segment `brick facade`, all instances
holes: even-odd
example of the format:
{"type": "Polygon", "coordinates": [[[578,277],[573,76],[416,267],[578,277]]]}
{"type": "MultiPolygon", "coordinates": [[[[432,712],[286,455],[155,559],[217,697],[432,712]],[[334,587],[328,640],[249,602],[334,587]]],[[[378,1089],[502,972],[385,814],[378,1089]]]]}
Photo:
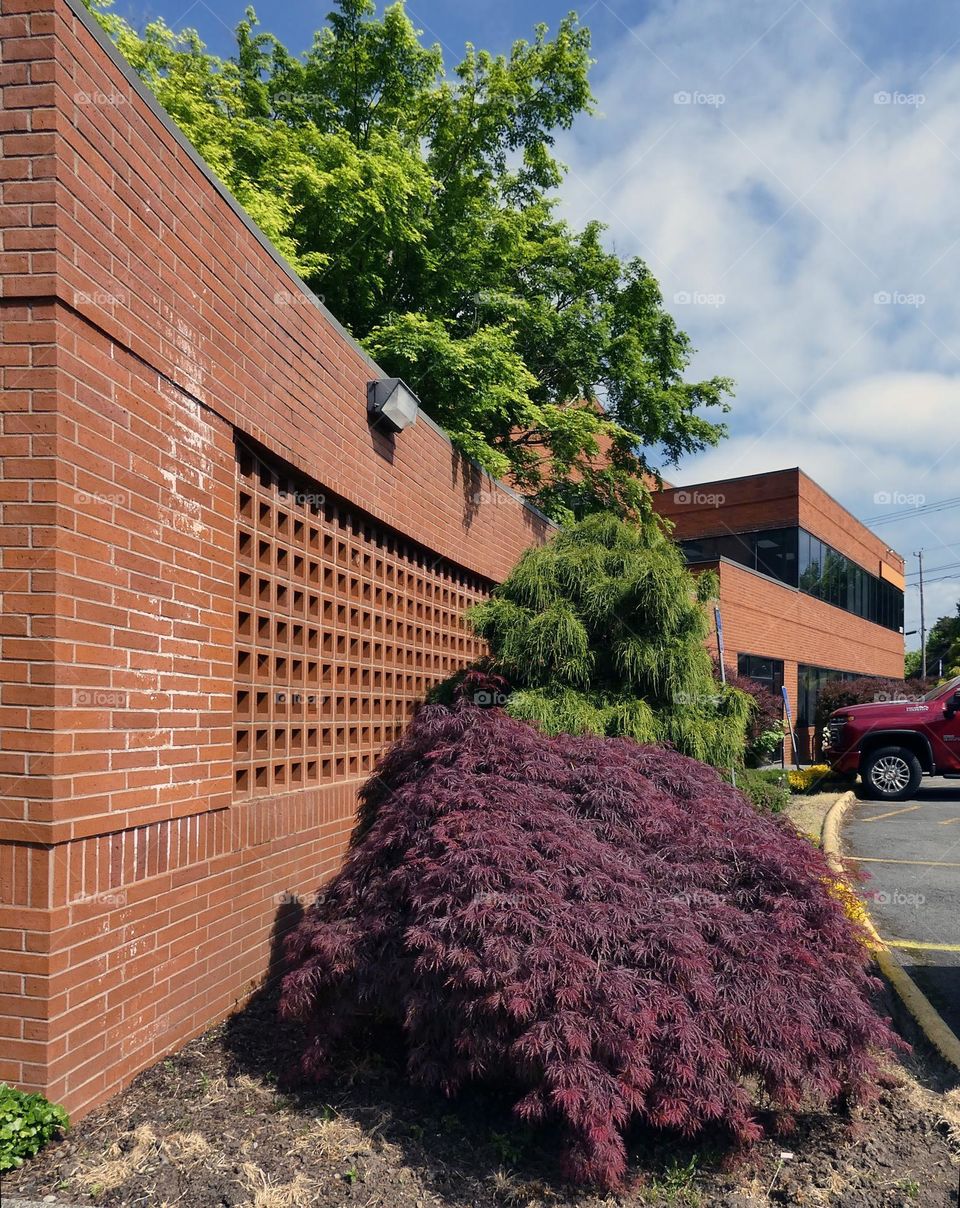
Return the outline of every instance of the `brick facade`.
{"type": "MultiPolygon", "coordinates": [[[[798,694],[798,667],[802,664],[865,675],[902,678],[904,671],[904,636],[728,560],[708,564],[718,572],[727,666],[735,672],[741,653],[782,661],[786,688],[796,717],[798,694]]],[[[797,526],[804,528],[874,575],[904,589],[904,560],[798,468],[785,470],[665,489],[654,496],[657,511],[671,522],[675,539],[682,540],[797,526]]],[[[810,726],[798,734],[802,757],[815,756],[817,736],[810,726]]]]}
{"type": "Polygon", "coordinates": [[[667,487],[655,497],[656,510],[673,524],[673,534],[677,540],[799,525],[817,536],[873,574],[903,585],[904,562],[902,557],[835,500],[798,467],[784,470],[700,483],[686,487],[667,487]]]}
{"type": "Polygon", "coordinates": [[[798,665],[805,664],[875,676],[903,678],[903,636],[749,570],[725,559],[718,566],[726,661],[736,671],[738,654],[750,654],[784,661],[784,682],[796,714],[798,665]]]}
{"type": "MultiPolygon", "coordinates": [[[[426,417],[395,439],[370,431],[365,415],[365,382],[379,372],[282,262],[129,75],[77,0],[0,0],[0,386],[0,594],[0,1079],[43,1090],[79,1116],[123,1086],[135,1073],[227,1013],[263,980],[278,934],[341,857],[354,817],[357,788],[425,691],[477,653],[461,617],[549,527],[544,518],[460,458],[426,417]]],[[[897,636],[725,562],[720,568],[728,648],[792,660],[794,696],[797,660],[893,675],[903,647],[897,636]]],[[[678,525],[716,523],[729,530],[760,507],[768,525],[804,523],[863,565],[897,561],[797,470],[741,485],[723,515],[667,505],[678,525]]]]}
{"type": "Polygon", "coordinates": [[[353,821],[357,787],[425,690],[476,654],[461,617],[549,527],[542,517],[461,459],[426,417],[394,440],[367,427],[365,386],[378,371],[291,274],[124,71],[76,0],[3,0],[0,129],[2,472],[0,479],[0,727],[0,1079],[41,1089],[79,1115],[109,1096],[141,1069],[229,1011],[263,979],[277,931],[338,861],[353,821]]]}

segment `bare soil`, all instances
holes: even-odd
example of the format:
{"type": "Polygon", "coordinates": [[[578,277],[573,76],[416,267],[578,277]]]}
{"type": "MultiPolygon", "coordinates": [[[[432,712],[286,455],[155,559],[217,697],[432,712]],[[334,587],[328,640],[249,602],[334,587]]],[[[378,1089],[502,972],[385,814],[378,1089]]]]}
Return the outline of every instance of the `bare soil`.
{"type": "Polygon", "coordinates": [[[818,846],[821,842],[823,822],[828,811],[846,789],[834,789],[829,791],[793,796],[784,813],[798,830],[818,846]]]}
{"type": "Polygon", "coordinates": [[[686,1145],[642,1130],[631,1137],[630,1187],[619,1196],[596,1195],[565,1185],[556,1178],[557,1138],[547,1129],[533,1132],[515,1125],[506,1098],[478,1091],[449,1103],[407,1084],[399,1039],[367,1038],[343,1060],[334,1080],[315,1089],[281,1089],[297,1052],[298,1035],[276,1019],[273,995],[264,991],[243,1011],[139,1076],[128,1090],[80,1123],[67,1138],[3,1181],[6,1195],[107,1208],[182,1205],[186,1208],[298,1208],[302,1205],[420,1208],[436,1205],[519,1208],[598,1208],[602,1205],[712,1205],[735,1208],[788,1204],[846,1208],[938,1208],[957,1204],[960,1098],[944,1071],[914,1055],[893,1070],[879,1103],[838,1119],[814,1113],[801,1117],[795,1134],[766,1141],[732,1164],[721,1137],[686,1145]]]}

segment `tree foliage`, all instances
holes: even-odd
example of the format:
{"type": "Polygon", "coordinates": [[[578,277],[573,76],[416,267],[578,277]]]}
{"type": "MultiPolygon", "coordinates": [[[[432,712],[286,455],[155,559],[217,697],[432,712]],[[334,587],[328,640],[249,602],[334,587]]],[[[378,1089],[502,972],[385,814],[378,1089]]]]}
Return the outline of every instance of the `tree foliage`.
{"type": "Polygon", "coordinates": [[[722,767],[742,761],[747,726],[753,711],[752,698],[734,688],[723,689],[714,677],[711,659],[704,644],[708,632],[704,603],[717,588],[713,575],[692,576],[681,554],[654,520],[638,525],[596,514],[562,530],[547,545],[527,551],[504,583],[470,613],[471,624],[490,646],[489,668],[506,679],[513,690],[505,707],[512,716],[532,721],[548,733],[624,735],[642,742],[667,742],[684,753],[722,767]]]}
{"type": "Polygon", "coordinates": [[[308,51],[298,59],[259,26],[251,8],[236,30],[236,51],[227,61],[210,56],[193,30],[173,31],[158,19],[139,32],[109,10],[110,0],[86,0],[131,64],[207,162],[283,254],[387,371],[405,377],[458,448],[498,476],[508,476],[556,517],[610,507],[631,509],[646,501],[641,475],[650,456],[666,463],[717,442],[725,428],[704,413],[727,410],[728,380],[684,381],[691,344],[664,309],[658,284],[641,259],[623,260],[603,247],[603,226],[593,221],[578,229],[556,216],[556,191],[564,172],[553,153],[555,136],[591,110],[589,33],[569,15],[551,37],[542,25],[504,57],[467,47],[463,60],[448,72],[438,46],[427,47],[399,3],[376,18],[374,0],[340,0],[308,51]]]}
{"type": "MultiPolygon", "coordinates": [[[[774,694],[765,684],[727,669],[725,678],[727,686],[746,694],[753,703],[747,726],[745,759],[748,766],[758,767],[772,757],[785,737],[785,722],[782,698],[774,694]]],[[[714,675],[719,678],[719,664],[714,658],[714,675]]]]}
{"type": "Polygon", "coordinates": [[[626,1168],[622,1133],[635,1120],[690,1135],[719,1124],[741,1143],[761,1136],[751,1094],[786,1113],[845,1095],[868,1095],[876,1068],[871,1049],[889,1046],[892,1034],[867,1003],[872,989],[863,937],[830,891],[827,862],[795,830],[759,813],[713,769],[680,755],[623,739],[547,737],[498,710],[460,702],[452,708],[426,705],[362,791],[362,817],[349,858],[290,938],[280,1010],[308,1024],[301,1069],[311,1079],[323,1078],[339,1041],[371,1016],[403,1027],[410,1079],[451,1095],[470,1080],[512,1088],[518,1118],[561,1126],[564,1172],[577,1181],[617,1186],[626,1168]]]}
{"type": "Polygon", "coordinates": [[[922,651],[918,650],[916,651],[907,651],[905,655],[905,678],[909,680],[917,678],[922,674],[922,651]]]}
{"type": "MultiPolygon", "coordinates": [[[[960,673],[960,603],[958,603],[955,615],[940,617],[929,630],[926,643],[928,675],[935,677],[940,674],[941,662],[943,677],[949,677],[960,673]]],[[[922,651],[908,652],[906,659],[906,677],[912,680],[920,677],[922,670],[922,651]]]]}

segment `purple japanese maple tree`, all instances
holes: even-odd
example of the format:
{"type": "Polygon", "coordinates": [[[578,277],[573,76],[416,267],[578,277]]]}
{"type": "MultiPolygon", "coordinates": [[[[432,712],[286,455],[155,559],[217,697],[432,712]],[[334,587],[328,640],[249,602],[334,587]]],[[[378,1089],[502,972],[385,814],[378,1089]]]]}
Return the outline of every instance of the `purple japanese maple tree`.
{"type": "Polygon", "coordinates": [[[760,1137],[750,1086],[784,1112],[847,1095],[869,1096],[877,1073],[876,1053],[897,1043],[868,1001],[874,986],[861,937],[827,888],[830,873],[823,858],[785,824],[759,814],[715,770],[674,752],[623,739],[547,737],[500,711],[461,704],[426,706],[363,790],[361,817],[348,860],[289,939],[281,1012],[309,1024],[302,1072],[322,1079],[339,1039],[370,1011],[400,1022],[407,1038],[409,1077],[452,1096],[468,1080],[504,1081],[516,1088],[515,1114],[527,1121],[557,1121],[567,1133],[563,1172],[576,1181],[616,1187],[625,1171],[624,1129],[633,1118],[689,1135],[718,1122],[740,1143],[760,1137]]]}

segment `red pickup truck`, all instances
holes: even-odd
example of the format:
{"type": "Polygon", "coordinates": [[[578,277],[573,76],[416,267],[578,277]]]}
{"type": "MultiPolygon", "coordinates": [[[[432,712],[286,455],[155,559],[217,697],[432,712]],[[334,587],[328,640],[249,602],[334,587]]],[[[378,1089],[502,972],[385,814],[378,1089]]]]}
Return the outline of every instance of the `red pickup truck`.
{"type": "Polygon", "coordinates": [[[924,774],[960,775],[960,680],[959,676],[918,698],[853,705],[836,710],[828,720],[825,754],[835,772],[850,776],[861,775],[864,795],[874,799],[903,800],[914,796],[924,774]]]}

